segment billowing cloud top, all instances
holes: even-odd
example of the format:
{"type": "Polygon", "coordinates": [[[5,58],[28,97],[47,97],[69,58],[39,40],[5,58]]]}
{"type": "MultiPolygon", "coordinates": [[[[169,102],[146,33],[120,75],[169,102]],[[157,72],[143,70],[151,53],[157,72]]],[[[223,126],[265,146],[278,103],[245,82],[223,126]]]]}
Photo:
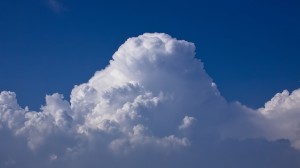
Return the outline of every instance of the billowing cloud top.
{"type": "Polygon", "coordinates": [[[69,103],[58,93],[46,96],[46,103],[39,112],[20,107],[17,102],[15,93],[6,91],[0,93],[0,145],[1,149],[0,167],[124,167],[197,167],[201,166],[212,167],[246,167],[250,165],[257,167],[271,167],[278,164],[298,167],[300,156],[296,148],[300,149],[299,125],[300,121],[300,90],[294,91],[291,95],[286,91],[277,95],[263,108],[256,110],[248,108],[237,102],[229,103],[222,97],[212,79],[207,75],[200,60],[195,58],[195,47],[193,43],[175,39],[166,34],[158,33],[146,33],[138,37],[130,38],[119,48],[106,68],[97,72],[88,82],[74,87],[71,94],[71,99],[69,103]],[[269,162],[259,161],[259,157],[247,157],[247,153],[260,154],[263,149],[269,162]],[[218,162],[212,161],[218,158],[218,162]]]}

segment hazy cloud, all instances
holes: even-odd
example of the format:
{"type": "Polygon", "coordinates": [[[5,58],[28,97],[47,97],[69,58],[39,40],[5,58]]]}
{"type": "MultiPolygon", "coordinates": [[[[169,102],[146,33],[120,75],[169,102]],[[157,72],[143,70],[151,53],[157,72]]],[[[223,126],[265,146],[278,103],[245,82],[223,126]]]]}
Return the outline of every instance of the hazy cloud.
{"type": "Polygon", "coordinates": [[[65,9],[65,8],[62,3],[57,0],[47,0],[47,3],[49,7],[52,11],[56,13],[60,13],[66,10],[65,9]]]}

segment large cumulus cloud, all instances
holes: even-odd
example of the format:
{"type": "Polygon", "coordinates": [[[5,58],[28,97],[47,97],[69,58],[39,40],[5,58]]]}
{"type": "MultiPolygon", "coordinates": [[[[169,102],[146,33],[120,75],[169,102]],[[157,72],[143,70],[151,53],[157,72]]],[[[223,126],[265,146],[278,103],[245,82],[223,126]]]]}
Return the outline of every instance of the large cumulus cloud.
{"type": "Polygon", "coordinates": [[[201,166],[216,167],[228,166],[233,167],[285,167],[287,163],[291,167],[299,167],[300,156],[298,150],[292,147],[300,148],[298,135],[300,120],[299,116],[300,102],[299,90],[294,91],[290,96],[286,90],[281,94],[277,94],[265,107],[257,110],[251,109],[237,102],[229,103],[222,97],[213,81],[205,71],[202,62],[195,58],[195,47],[193,43],[173,38],[166,34],[156,33],[147,33],[137,37],[130,38],[119,48],[106,68],[97,72],[88,82],[74,87],[71,93],[71,102],[66,101],[63,96],[57,93],[46,96],[46,104],[42,106],[40,111],[30,111],[28,107],[23,108],[18,105],[15,93],[6,91],[0,93],[0,144],[1,150],[0,167],[105,167],[197,167],[201,166]],[[265,153],[266,161],[262,160],[257,154],[265,153]]]}

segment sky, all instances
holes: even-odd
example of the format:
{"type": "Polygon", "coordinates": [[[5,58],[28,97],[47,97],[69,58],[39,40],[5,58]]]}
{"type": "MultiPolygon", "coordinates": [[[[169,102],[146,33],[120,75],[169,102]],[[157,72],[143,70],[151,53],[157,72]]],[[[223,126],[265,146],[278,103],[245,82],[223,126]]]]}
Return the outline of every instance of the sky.
{"type": "Polygon", "coordinates": [[[77,0],[73,1],[41,0],[16,1],[2,0],[0,7],[0,48],[1,62],[0,73],[3,79],[0,84],[0,90],[12,90],[17,92],[20,104],[24,106],[28,105],[33,109],[38,110],[45,94],[51,94],[55,92],[63,93],[67,98],[74,85],[82,83],[91,77],[95,71],[105,67],[113,54],[126,39],[147,32],[160,32],[167,33],[177,38],[193,42],[196,46],[197,57],[204,62],[206,70],[217,84],[223,95],[230,101],[237,100],[251,107],[256,108],[260,107],[276,93],[285,89],[292,90],[299,87],[299,42],[300,36],[299,31],[300,25],[299,21],[300,14],[298,1],[210,1],[136,1],[97,1],[89,0],[84,2],[77,0]],[[34,88],[35,92],[31,92],[34,88]]]}
{"type": "Polygon", "coordinates": [[[300,167],[300,138],[298,134],[300,121],[300,65],[299,61],[300,47],[300,5],[299,1],[250,1],[244,2],[232,0],[226,1],[154,1],[34,0],[21,1],[4,0],[0,1],[0,78],[0,167],[105,167],[187,167],[231,167],[300,167]]]}

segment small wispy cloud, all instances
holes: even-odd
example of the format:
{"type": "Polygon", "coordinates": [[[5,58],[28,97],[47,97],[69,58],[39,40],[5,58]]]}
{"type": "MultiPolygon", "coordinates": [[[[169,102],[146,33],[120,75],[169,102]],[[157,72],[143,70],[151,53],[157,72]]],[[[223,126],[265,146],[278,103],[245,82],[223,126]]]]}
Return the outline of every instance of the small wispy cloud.
{"type": "Polygon", "coordinates": [[[56,0],[47,0],[47,3],[49,7],[53,12],[58,13],[63,13],[61,12],[65,11],[65,9],[64,5],[60,2],[56,0]]]}

